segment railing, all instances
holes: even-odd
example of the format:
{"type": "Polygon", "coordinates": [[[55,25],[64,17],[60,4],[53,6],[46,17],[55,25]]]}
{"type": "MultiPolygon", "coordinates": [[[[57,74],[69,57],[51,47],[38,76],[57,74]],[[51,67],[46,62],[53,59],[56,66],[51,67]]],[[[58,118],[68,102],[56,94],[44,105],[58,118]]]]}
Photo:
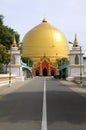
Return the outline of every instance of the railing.
{"type": "Polygon", "coordinates": [[[60,70],[65,69],[63,68],[68,68],[69,64],[70,63],[66,63],[66,64],[60,66],[59,69],[60,70]]]}
{"type": "MultiPolygon", "coordinates": [[[[9,83],[9,74],[0,74],[0,86],[8,85],[9,83]]],[[[11,75],[11,82],[14,83],[15,81],[15,75],[11,75]]]]}

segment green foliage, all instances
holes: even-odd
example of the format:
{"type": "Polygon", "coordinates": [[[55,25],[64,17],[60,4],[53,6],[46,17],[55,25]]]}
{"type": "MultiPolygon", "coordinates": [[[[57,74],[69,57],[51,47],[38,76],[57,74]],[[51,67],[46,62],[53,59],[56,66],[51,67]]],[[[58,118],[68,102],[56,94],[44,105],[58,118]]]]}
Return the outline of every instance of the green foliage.
{"type": "Polygon", "coordinates": [[[83,59],[86,59],[86,57],[83,57],[83,59]]]}
{"type": "Polygon", "coordinates": [[[1,44],[0,45],[0,73],[6,73],[7,66],[10,61],[10,56],[7,50],[6,51],[6,47],[1,44]]]}
{"type": "Polygon", "coordinates": [[[0,74],[3,73],[3,68],[4,66],[1,62],[0,64],[0,74]]]}
{"type": "Polygon", "coordinates": [[[3,25],[3,20],[4,16],[2,15],[0,15],[0,25],[3,25]]]}
{"type": "Polygon", "coordinates": [[[1,44],[0,45],[0,63],[2,64],[6,64],[7,65],[9,63],[10,59],[10,54],[9,56],[7,49],[6,51],[6,47],[1,44]]]}
{"type": "Polygon", "coordinates": [[[30,67],[32,67],[33,63],[33,62],[30,58],[26,57],[24,57],[22,56],[21,58],[24,63],[25,63],[30,67]]]}
{"type": "Polygon", "coordinates": [[[56,62],[58,64],[58,68],[59,67],[69,62],[67,58],[63,57],[64,58],[57,59],[56,62]]]}
{"type": "Polygon", "coordinates": [[[14,35],[15,33],[16,42],[19,43],[19,34],[11,28],[7,26],[6,27],[3,23],[3,18],[4,18],[1,14],[0,16],[0,43],[4,45],[5,47],[6,45],[6,49],[9,50],[13,40],[14,35]]]}

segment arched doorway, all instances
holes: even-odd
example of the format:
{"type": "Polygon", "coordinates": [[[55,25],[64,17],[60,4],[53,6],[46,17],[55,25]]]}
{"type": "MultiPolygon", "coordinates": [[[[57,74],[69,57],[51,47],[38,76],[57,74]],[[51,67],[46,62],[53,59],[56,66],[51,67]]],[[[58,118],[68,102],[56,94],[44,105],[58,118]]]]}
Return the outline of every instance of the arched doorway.
{"type": "Polygon", "coordinates": [[[36,76],[39,76],[39,70],[36,70],[36,76]]]}
{"type": "Polygon", "coordinates": [[[43,76],[47,76],[47,69],[45,67],[43,70],[43,76]]]}
{"type": "Polygon", "coordinates": [[[51,76],[54,76],[55,74],[54,70],[51,70],[51,76]]]}

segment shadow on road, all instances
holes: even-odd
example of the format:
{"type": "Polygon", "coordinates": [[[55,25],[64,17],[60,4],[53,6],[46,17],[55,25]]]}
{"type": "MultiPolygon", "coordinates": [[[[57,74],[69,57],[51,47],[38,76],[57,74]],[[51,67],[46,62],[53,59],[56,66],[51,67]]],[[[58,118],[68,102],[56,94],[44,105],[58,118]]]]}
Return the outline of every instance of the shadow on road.
{"type": "Polygon", "coordinates": [[[25,93],[19,92],[21,93],[13,93],[3,97],[1,101],[0,99],[0,122],[18,122],[27,120],[40,121],[42,120],[42,112],[43,94],[42,92],[38,93],[33,92],[35,93],[29,92],[31,93],[23,92],[25,93]]]}
{"type": "Polygon", "coordinates": [[[58,91],[54,91],[50,92],[52,91],[49,92],[48,90],[47,95],[48,95],[47,98],[47,110],[48,124],[50,124],[56,122],[66,122],[74,124],[81,124],[85,123],[86,125],[86,99],[79,95],[73,92],[67,92],[63,91],[62,93],[62,91],[56,92],[58,91]]]}
{"type": "MultiPolygon", "coordinates": [[[[46,95],[47,101],[47,118],[48,124],[51,124],[57,122],[62,122],[60,123],[67,122],[73,124],[81,124],[85,123],[86,125],[86,99],[77,94],[73,92],[69,89],[64,87],[63,85],[61,89],[61,85],[58,81],[58,86],[57,84],[57,80],[56,82],[52,80],[53,81],[52,84],[50,79],[47,84],[47,90],[46,95]]],[[[42,119],[42,114],[43,96],[43,92],[41,91],[38,92],[33,90],[34,91],[26,92],[23,91],[11,93],[5,96],[4,95],[0,101],[0,122],[10,122],[12,123],[26,121],[41,121],[42,119]]],[[[33,86],[32,84],[31,88],[33,86]]],[[[29,90],[31,89],[30,87],[29,90]]]]}

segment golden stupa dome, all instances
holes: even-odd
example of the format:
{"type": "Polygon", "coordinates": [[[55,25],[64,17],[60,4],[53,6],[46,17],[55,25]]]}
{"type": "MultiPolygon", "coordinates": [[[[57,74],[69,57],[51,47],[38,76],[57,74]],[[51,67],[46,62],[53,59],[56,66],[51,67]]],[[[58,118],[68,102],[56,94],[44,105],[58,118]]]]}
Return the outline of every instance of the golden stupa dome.
{"type": "Polygon", "coordinates": [[[51,59],[51,61],[55,61],[56,60],[56,56],[59,57],[68,57],[69,49],[67,40],[65,36],[61,31],[50,24],[48,23],[46,19],[43,19],[42,23],[39,24],[29,31],[28,31],[24,37],[23,42],[23,50],[22,52],[23,56],[27,56],[33,59],[33,61],[37,62],[39,59],[39,58],[44,56],[45,55],[51,59]]]}

